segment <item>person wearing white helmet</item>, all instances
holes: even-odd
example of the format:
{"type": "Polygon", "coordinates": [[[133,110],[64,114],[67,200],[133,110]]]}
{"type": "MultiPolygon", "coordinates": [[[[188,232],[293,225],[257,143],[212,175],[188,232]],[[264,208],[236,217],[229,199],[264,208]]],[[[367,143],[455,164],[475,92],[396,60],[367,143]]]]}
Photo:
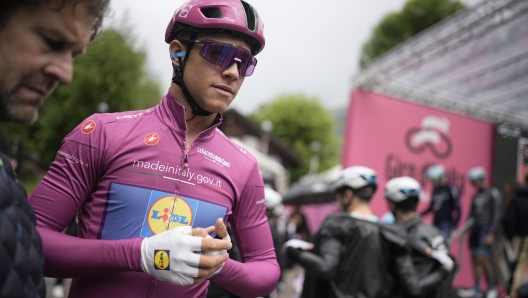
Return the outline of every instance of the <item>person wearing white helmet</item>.
{"type": "Polygon", "coordinates": [[[421,212],[421,217],[431,212],[434,213],[433,225],[437,227],[442,231],[443,234],[446,239],[457,226],[459,222],[461,213],[459,199],[459,190],[454,186],[448,184],[445,172],[445,169],[443,165],[438,164],[430,167],[427,171],[426,175],[429,181],[431,181],[433,185],[433,192],[432,192],[430,204],[427,209],[421,212]]]}
{"type": "Polygon", "coordinates": [[[366,297],[370,298],[379,297],[421,297],[425,289],[423,281],[419,279],[412,262],[411,256],[406,245],[406,239],[404,230],[394,225],[381,225],[369,206],[370,202],[377,188],[377,176],[375,171],[369,168],[361,166],[354,166],[344,170],[334,184],[334,190],[341,214],[333,214],[327,217],[314,239],[314,245],[313,250],[307,242],[296,240],[291,240],[285,243],[284,248],[288,256],[306,268],[306,274],[301,297],[366,297]],[[408,296],[403,296],[399,291],[399,287],[404,287],[408,296]]]}
{"type": "Polygon", "coordinates": [[[497,297],[497,291],[495,287],[494,271],[493,264],[491,260],[490,249],[495,241],[495,234],[499,226],[500,221],[501,203],[502,200],[501,195],[497,188],[489,186],[486,181],[486,170],[482,167],[474,167],[469,170],[468,175],[471,184],[476,190],[472,199],[471,208],[468,220],[472,219],[474,223],[471,229],[469,238],[469,242],[472,258],[474,281],[474,288],[466,293],[462,293],[467,295],[471,294],[476,295],[480,292],[480,283],[481,273],[483,272],[487,278],[488,288],[486,298],[497,297]]]}
{"type": "Polygon", "coordinates": [[[423,292],[422,297],[449,298],[454,297],[455,293],[451,285],[452,274],[454,267],[454,263],[449,254],[448,246],[443,235],[439,229],[424,223],[417,212],[417,208],[421,189],[420,184],[414,179],[410,177],[399,177],[392,179],[386,183],[385,190],[385,197],[387,201],[388,208],[394,215],[397,225],[401,226],[407,233],[408,242],[413,251],[411,252],[413,263],[420,280],[422,280],[423,292]]]}
{"type": "Polygon", "coordinates": [[[284,206],[282,203],[283,200],[281,195],[276,191],[270,187],[266,186],[264,189],[265,198],[266,206],[266,214],[268,218],[268,219],[273,218],[277,218],[282,212],[284,208],[284,206]]]}

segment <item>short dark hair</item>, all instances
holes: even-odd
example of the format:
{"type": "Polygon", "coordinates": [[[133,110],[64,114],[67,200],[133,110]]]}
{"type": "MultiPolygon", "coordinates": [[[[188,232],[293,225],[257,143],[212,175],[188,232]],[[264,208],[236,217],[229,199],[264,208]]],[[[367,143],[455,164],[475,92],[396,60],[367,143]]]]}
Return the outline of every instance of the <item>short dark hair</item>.
{"type": "Polygon", "coordinates": [[[358,199],[366,203],[370,203],[375,191],[374,187],[370,185],[364,186],[358,189],[354,189],[348,186],[345,185],[343,186],[334,190],[334,192],[342,196],[343,196],[346,191],[347,190],[351,190],[358,199]]]}
{"type": "Polygon", "coordinates": [[[417,196],[413,197],[411,197],[405,200],[395,204],[396,209],[401,211],[404,212],[411,212],[416,211],[419,200],[419,197],[417,196]]]}
{"type": "Polygon", "coordinates": [[[53,8],[59,11],[66,5],[70,3],[76,5],[81,4],[86,5],[90,13],[94,16],[94,20],[92,30],[92,34],[91,38],[92,40],[102,32],[102,23],[104,18],[108,13],[110,0],[38,0],[2,0],[0,3],[0,30],[7,22],[15,11],[22,6],[31,6],[50,5],[52,1],[57,2],[57,6],[53,8]]]}

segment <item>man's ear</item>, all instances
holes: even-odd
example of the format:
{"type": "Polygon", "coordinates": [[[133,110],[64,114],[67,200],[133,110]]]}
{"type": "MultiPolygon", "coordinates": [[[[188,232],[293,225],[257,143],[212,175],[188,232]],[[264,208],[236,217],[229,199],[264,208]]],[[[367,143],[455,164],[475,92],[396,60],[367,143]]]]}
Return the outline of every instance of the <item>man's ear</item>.
{"type": "Polygon", "coordinates": [[[172,40],[169,46],[169,50],[170,56],[172,63],[176,65],[176,66],[180,66],[180,59],[177,58],[179,57],[183,58],[185,57],[185,53],[186,47],[178,40],[172,40]]]}
{"type": "Polygon", "coordinates": [[[344,196],[344,202],[347,203],[351,203],[354,196],[354,192],[350,189],[347,189],[345,192],[343,198],[344,196]]]}
{"type": "Polygon", "coordinates": [[[394,202],[390,201],[388,201],[388,207],[389,211],[390,211],[394,213],[396,208],[396,206],[394,202]]]}

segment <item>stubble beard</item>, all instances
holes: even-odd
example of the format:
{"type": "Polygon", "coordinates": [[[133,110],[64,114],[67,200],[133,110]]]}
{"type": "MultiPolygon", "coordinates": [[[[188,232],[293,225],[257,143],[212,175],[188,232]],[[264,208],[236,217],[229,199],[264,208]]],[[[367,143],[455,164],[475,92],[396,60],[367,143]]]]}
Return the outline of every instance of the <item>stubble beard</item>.
{"type": "Polygon", "coordinates": [[[31,124],[35,122],[38,116],[38,107],[36,106],[25,104],[26,105],[17,104],[17,99],[13,93],[1,92],[4,90],[0,90],[0,117],[0,121],[5,122],[14,122],[22,124],[31,124]]]}
{"type": "Polygon", "coordinates": [[[31,99],[17,98],[16,92],[25,86],[23,85],[36,86],[46,86],[46,88],[50,88],[53,83],[52,81],[46,82],[36,82],[39,80],[34,76],[28,75],[23,78],[19,84],[12,89],[4,90],[3,86],[7,86],[8,77],[3,80],[0,80],[0,121],[9,121],[24,124],[31,124],[35,122],[38,117],[38,109],[43,102],[36,99],[31,99]]]}

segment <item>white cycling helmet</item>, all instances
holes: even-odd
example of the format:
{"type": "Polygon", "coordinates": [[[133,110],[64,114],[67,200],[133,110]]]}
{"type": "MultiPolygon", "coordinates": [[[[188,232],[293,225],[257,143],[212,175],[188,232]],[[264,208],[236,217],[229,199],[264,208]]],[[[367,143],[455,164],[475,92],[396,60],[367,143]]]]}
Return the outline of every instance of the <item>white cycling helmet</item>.
{"type": "Polygon", "coordinates": [[[429,168],[427,171],[427,178],[431,181],[436,182],[434,181],[438,181],[445,176],[445,169],[443,165],[437,164],[439,165],[434,165],[430,167],[429,168]]]}
{"type": "Polygon", "coordinates": [[[267,187],[264,188],[265,194],[266,209],[272,209],[273,214],[276,216],[280,215],[283,211],[282,196],[277,192],[271,188],[267,187]]]}
{"type": "Polygon", "coordinates": [[[486,177],[486,173],[484,168],[482,167],[474,167],[469,170],[468,177],[470,180],[471,181],[482,180],[486,177]]]}
{"type": "Polygon", "coordinates": [[[386,183],[385,190],[385,198],[390,201],[394,203],[399,203],[406,200],[410,198],[418,198],[420,193],[420,185],[418,181],[410,177],[398,177],[390,180],[386,183]]]}
{"type": "Polygon", "coordinates": [[[334,183],[334,190],[338,190],[345,186],[350,188],[354,190],[360,189],[366,186],[372,186],[374,193],[377,187],[377,176],[376,172],[372,169],[362,166],[353,166],[343,170],[340,175],[338,179],[334,183]]]}

